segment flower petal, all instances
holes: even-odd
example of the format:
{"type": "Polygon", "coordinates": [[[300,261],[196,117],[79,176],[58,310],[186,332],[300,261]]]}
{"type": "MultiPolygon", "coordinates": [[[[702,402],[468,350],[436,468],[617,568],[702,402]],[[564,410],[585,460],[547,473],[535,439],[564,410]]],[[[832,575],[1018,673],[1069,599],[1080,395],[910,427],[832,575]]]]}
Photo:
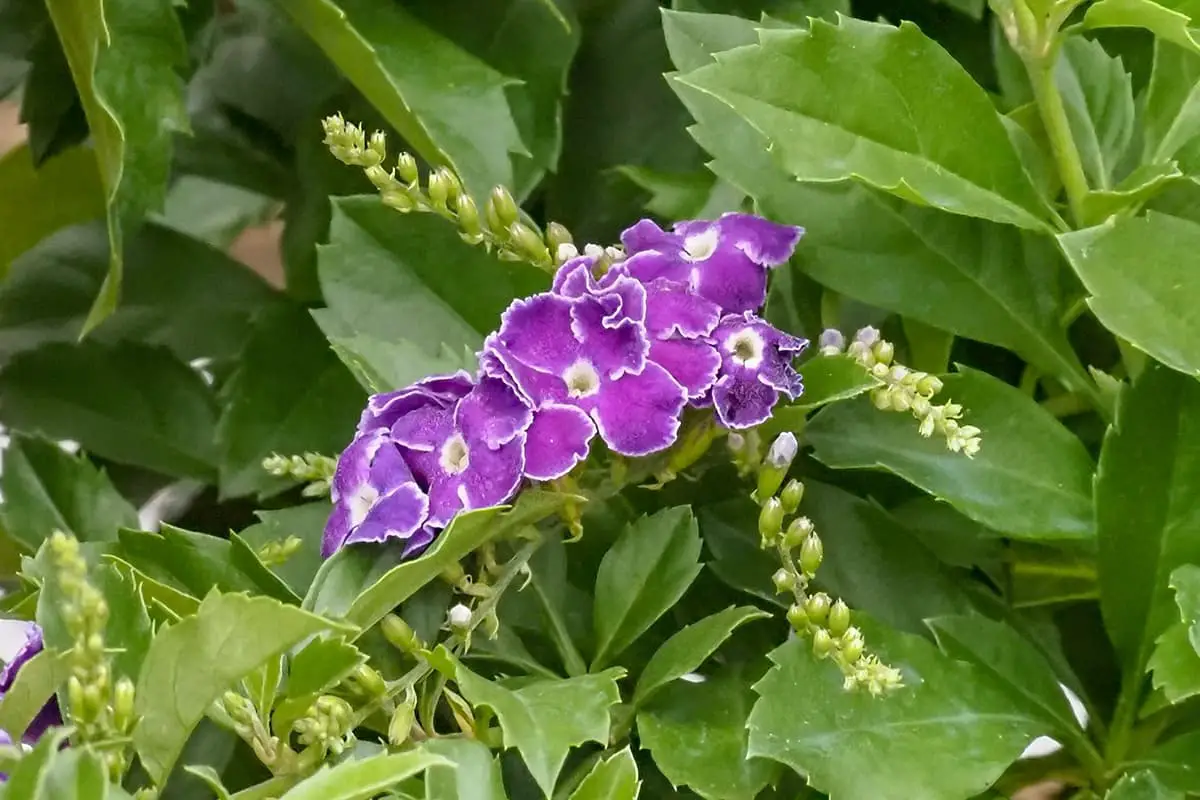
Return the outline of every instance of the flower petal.
{"type": "Polygon", "coordinates": [[[690,291],[686,285],[659,278],[646,286],[647,300],[646,329],[652,338],[665,339],[674,335],[692,338],[709,335],[719,323],[722,309],[714,303],[690,291]]]}
{"type": "Polygon", "coordinates": [[[666,250],[671,251],[678,250],[681,246],[680,237],[662,230],[657,224],[648,219],[642,219],[621,233],[620,239],[623,247],[629,255],[651,250],[666,250]]]}
{"type": "Polygon", "coordinates": [[[751,376],[726,375],[719,379],[713,389],[713,400],[719,420],[727,427],[737,429],[752,427],[766,421],[778,399],[778,391],[751,376]]]}
{"type": "Polygon", "coordinates": [[[665,368],[672,378],[686,389],[689,399],[699,399],[713,386],[722,362],[720,355],[712,345],[700,341],[683,339],[653,341],[649,355],[650,360],[665,368]]]}
{"type": "Polygon", "coordinates": [[[628,319],[614,328],[606,323],[606,310],[596,299],[582,297],[572,308],[572,330],[575,337],[582,345],[581,352],[591,364],[614,380],[627,372],[638,372],[643,368],[649,345],[644,328],[640,323],[628,319]]]}
{"type": "Polygon", "coordinates": [[[469,443],[482,442],[488,449],[495,449],[510,441],[527,428],[532,421],[532,410],[507,384],[498,378],[486,377],[457,405],[454,418],[457,429],[461,431],[469,443]]]}
{"type": "Polygon", "coordinates": [[[472,388],[473,382],[469,373],[461,370],[454,374],[431,376],[403,389],[371,396],[360,418],[358,430],[362,432],[378,427],[391,427],[399,417],[417,408],[428,405],[446,406],[466,395],[472,388]]]}
{"type": "Polygon", "coordinates": [[[502,324],[497,337],[504,350],[525,365],[544,372],[559,375],[579,357],[580,347],[572,332],[572,307],[578,302],[545,292],[526,299],[514,301],[502,316],[502,324]]]}
{"type": "Polygon", "coordinates": [[[392,539],[400,540],[407,539],[425,523],[429,507],[429,499],[413,481],[399,487],[379,498],[363,522],[347,536],[344,543],[381,542],[392,539]]]}
{"type": "Polygon", "coordinates": [[[386,430],[377,428],[355,437],[338,458],[331,483],[331,499],[336,503],[340,498],[352,495],[369,480],[371,465],[378,450],[387,439],[388,434],[386,430]]]}
{"type": "Polygon", "coordinates": [[[685,261],[681,256],[682,252],[677,244],[669,244],[666,250],[648,250],[636,253],[625,260],[623,266],[633,278],[645,284],[661,279],[681,283],[690,284],[693,265],[685,261]]]}
{"type": "Polygon", "coordinates": [[[454,408],[444,408],[426,407],[417,409],[398,419],[391,429],[392,439],[401,446],[423,452],[436,451],[454,432],[454,408]]]}
{"type": "Polygon", "coordinates": [[[763,305],[766,299],[767,279],[766,269],[749,258],[738,246],[728,239],[722,239],[710,257],[694,264],[693,287],[699,295],[718,304],[727,312],[755,311],[763,305]]]}
{"type": "Polygon", "coordinates": [[[751,260],[760,265],[770,267],[779,265],[787,261],[793,254],[797,244],[804,233],[804,228],[780,224],[755,215],[731,212],[722,216],[717,222],[723,237],[729,237],[751,260]]]}
{"type": "Polygon", "coordinates": [[[341,548],[352,528],[350,510],[348,506],[340,503],[334,506],[323,532],[321,551],[322,558],[328,558],[341,548]]]}
{"type": "Polygon", "coordinates": [[[525,461],[524,457],[525,435],[520,434],[512,440],[494,451],[478,448],[472,451],[470,465],[462,475],[462,482],[465,508],[469,510],[490,507],[507,502],[516,493],[523,476],[525,461]]]}
{"type": "Polygon", "coordinates": [[[536,370],[522,363],[511,354],[493,334],[485,342],[485,349],[480,355],[481,368],[485,375],[499,379],[516,392],[523,400],[534,408],[550,403],[559,402],[567,397],[567,389],[561,377],[536,370]]]}
{"type": "Polygon", "coordinates": [[[664,368],[652,362],[647,362],[641,374],[626,374],[617,380],[605,382],[596,396],[593,416],[602,439],[616,452],[628,456],[643,456],[669,446],[675,439],[680,424],[679,415],[686,402],[686,390],[676,382],[664,368]]]}
{"type": "Polygon", "coordinates": [[[543,481],[556,479],[567,473],[588,455],[590,439],[596,434],[595,425],[587,414],[576,406],[562,405],[549,405],[536,412],[532,423],[526,433],[525,454],[525,473],[529,478],[543,481]]]}

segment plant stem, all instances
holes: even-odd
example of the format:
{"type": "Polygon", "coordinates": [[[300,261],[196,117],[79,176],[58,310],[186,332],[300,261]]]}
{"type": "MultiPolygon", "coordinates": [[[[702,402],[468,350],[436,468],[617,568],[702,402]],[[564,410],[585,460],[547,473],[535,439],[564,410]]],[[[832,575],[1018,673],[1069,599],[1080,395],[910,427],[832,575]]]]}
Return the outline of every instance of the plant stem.
{"type": "Polygon", "coordinates": [[[1134,672],[1130,671],[1124,675],[1120,692],[1110,728],[1110,733],[1105,752],[1106,761],[1109,766],[1120,764],[1127,754],[1131,740],[1143,683],[1140,671],[1134,672]]]}
{"type": "Polygon", "coordinates": [[[256,785],[235,793],[231,796],[231,800],[266,800],[270,798],[280,796],[306,776],[300,775],[284,775],[275,777],[256,785]]]}
{"type": "MultiPolygon", "coordinates": [[[[1041,118],[1043,122],[1067,197],[1073,223],[1077,228],[1084,227],[1087,223],[1083,203],[1089,188],[1080,157],[1074,141],[1061,95],[1054,81],[1054,69],[1058,51],[1058,45],[1048,42],[1037,49],[1039,53],[1026,58],[1025,63],[1041,118]]],[[[1046,36],[1053,37],[1057,32],[1050,31],[1046,36]]]]}

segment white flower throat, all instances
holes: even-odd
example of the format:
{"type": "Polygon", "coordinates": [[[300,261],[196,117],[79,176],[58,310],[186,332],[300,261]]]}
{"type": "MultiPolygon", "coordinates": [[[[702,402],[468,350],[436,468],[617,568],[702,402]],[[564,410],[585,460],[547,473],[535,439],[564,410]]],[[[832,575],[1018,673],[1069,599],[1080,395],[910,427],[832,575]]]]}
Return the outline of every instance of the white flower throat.
{"type": "Polygon", "coordinates": [[[685,259],[692,262],[704,261],[713,255],[719,243],[719,236],[716,228],[710,228],[703,232],[687,236],[683,245],[685,259]]]}
{"type": "Polygon", "coordinates": [[[586,397],[594,394],[598,391],[600,384],[600,377],[597,371],[588,361],[580,359],[568,367],[564,372],[562,377],[567,386],[568,396],[572,398],[586,397]]]}
{"type": "Polygon", "coordinates": [[[732,334],[726,338],[724,345],[735,364],[750,369],[756,369],[761,363],[765,347],[765,341],[757,332],[750,328],[746,328],[732,334]]]}
{"type": "Polygon", "coordinates": [[[379,497],[378,491],[369,484],[363,484],[349,499],[349,509],[351,526],[356,526],[362,523],[379,497]]]}
{"type": "Polygon", "coordinates": [[[467,469],[469,465],[469,449],[461,434],[456,433],[443,443],[439,461],[441,468],[449,475],[458,475],[467,469]]]}

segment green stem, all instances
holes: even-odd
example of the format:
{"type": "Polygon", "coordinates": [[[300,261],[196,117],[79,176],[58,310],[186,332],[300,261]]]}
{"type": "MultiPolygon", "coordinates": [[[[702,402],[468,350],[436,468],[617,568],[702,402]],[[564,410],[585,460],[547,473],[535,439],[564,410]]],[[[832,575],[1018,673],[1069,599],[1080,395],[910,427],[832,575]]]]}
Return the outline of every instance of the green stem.
{"type": "Polygon", "coordinates": [[[284,775],[272,778],[266,781],[235,793],[231,796],[231,800],[266,800],[270,798],[282,796],[285,792],[306,776],[300,775],[284,775]]]}
{"type": "Polygon", "coordinates": [[[1121,763],[1127,754],[1131,741],[1143,684],[1142,673],[1129,671],[1124,675],[1120,692],[1114,712],[1105,753],[1107,765],[1114,766],[1121,763]]]}
{"type": "Polygon", "coordinates": [[[1037,49],[1042,53],[1027,58],[1024,63],[1031,82],[1034,95],[1051,147],[1066,194],[1073,222],[1077,228],[1086,226],[1087,221],[1083,204],[1089,188],[1079,153],[1075,145],[1062,98],[1054,81],[1054,69],[1058,46],[1048,45],[1037,49]]]}

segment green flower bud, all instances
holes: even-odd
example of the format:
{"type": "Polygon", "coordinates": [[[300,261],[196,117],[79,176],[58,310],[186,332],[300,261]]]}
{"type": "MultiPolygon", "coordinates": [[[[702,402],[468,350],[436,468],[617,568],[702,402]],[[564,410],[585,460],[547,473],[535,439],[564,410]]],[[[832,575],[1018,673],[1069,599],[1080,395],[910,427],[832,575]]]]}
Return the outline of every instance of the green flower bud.
{"type": "Polygon", "coordinates": [[[809,535],[813,532],[814,528],[813,524],[809,518],[805,517],[798,517],[790,523],[784,538],[783,544],[786,549],[792,550],[803,545],[809,535]]]}
{"type": "Polygon", "coordinates": [[[870,391],[870,397],[873,404],[877,409],[885,411],[891,409],[891,393],[889,388],[885,387],[878,387],[870,391]]]}
{"type": "Polygon", "coordinates": [[[789,623],[795,631],[802,633],[807,630],[809,623],[809,619],[804,609],[799,604],[794,604],[787,610],[787,619],[789,623]]]}
{"type": "Polygon", "coordinates": [[[394,747],[400,747],[409,737],[416,719],[415,709],[417,702],[417,697],[414,689],[410,686],[406,691],[404,698],[397,706],[389,722],[388,733],[389,743],[394,747]]]}
{"type": "Polygon", "coordinates": [[[832,651],[834,647],[834,643],[832,638],[826,630],[819,628],[813,633],[813,652],[819,659],[828,656],[832,651]]]}
{"type": "Polygon", "coordinates": [[[416,201],[407,193],[403,191],[384,191],[381,196],[382,202],[388,207],[401,213],[407,213],[416,209],[417,205],[416,201]]]}
{"type": "Polygon", "coordinates": [[[409,152],[402,152],[397,158],[396,169],[396,173],[403,182],[411,186],[417,182],[419,178],[419,174],[417,164],[415,159],[409,152]]]}
{"type": "Polygon", "coordinates": [[[792,591],[796,583],[794,574],[791,571],[781,568],[773,574],[772,579],[778,594],[786,593],[792,591]]]}
{"type": "Polygon", "coordinates": [[[819,592],[808,597],[805,602],[804,609],[809,620],[816,625],[822,625],[825,621],[829,613],[831,604],[829,596],[822,592],[819,592]]]}
{"type": "Polygon", "coordinates": [[[940,392],[943,387],[943,382],[937,377],[933,375],[926,375],[918,381],[916,387],[917,391],[929,398],[930,397],[940,392]]]}
{"type": "Polygon", "coordinates": [[[863,655],[865,644],[861,639],[856,639],[842,644],[841,655],[846,664],[851,665],[858,661],[863,655]]]}
{"type": "Polygon", "coordinates": [[[448,200],[450,195],[450,186],[446,177],[446,173],[443,169],[439,168],[431,172],[428,178],[427,187],[427,193],[433,206],[440,209],[446,209],[448,200]]]}
{"type": "Polygon", "coordinates": [[[509,237],[515,250],[523,257],[532,262],[539,263],[549,260],[550,256],[543,240],[533,229],[521,222],[514,222],[509,227],[509,237]]]}
{"type": "Polygon", "coordinates": [[[497,186],[492,189],[489,197],[488,206],[502,228],[507,229],[519,220],[519,212],[517,204],[507,189],[502,186],[497,186]]]}
{"type": "Polygon", "coordinates": [[[777,492],[798,450],[798,445],[795,435],[790,432],[784,432],[774,440],[759,468],[757,486],[757,498],[760,503],[772,496],[777,492]]]}
{"type": "Polygon", "coordinates": [[[552,222],[547,225],[546,232],[546,242],[552,252],[557,253],[562,245],[574,245],[573,238],[569,230],[564,226],[556,222],[552,222]]]}
{"type": "Polygon", "coordinates": [[[68,700],[72,716],[77,716],[82,713],[85,706],[84,693],[82,684],[78,676],[72,675],[68,678],[67,685],[67,690],[68,700]]]}
{"type": "Polygon", "coordinates": [[[850,610],[846,604],[840,599],[833,603],[830,609],[827,626],[832,636],[838,637],[845,633],[849,627],[850,619],[850,610]]]}
{"type": "Polygon", "coordinates": [[[360,664],[355,670],[354,675],[354,679],[363,689],[367,694],[375,696],[381,696],[387,694],[387,686],[381,675],[377,671],[365,664],[360,664]]]}
{"type": "Polygon", "coordinates": [[[781,532],[784,513],[783,507],[779,499],[774,497],[770,497],[763,503],[758,522],[758,529],[763,541],[769,545],[773,544],[781,532]]]}
{"type": "Polygon", "coordinates": [[[470,195],[464,193],[459,195],[456,200],[456,213],[459,225],[462,231],[471,236],[477,236],[482,232],[478,209],[470,195]]]}
{"type": "Polygon", "coordinates": [[[395,614],[388,614],[381,622],[381,630],[385,638],[392,646],[405,653],[414,653],[422,649],[423,645],[413,630],[405,621],[395,614]]]}
{"type": "Polygon", "coordinates": [[[123,677],[115,684],[112,703],[114,722],[118,730],[126,733],[131,730],[136,722],[135,711],[135,688],[133,682],[127,678],[123,677]]]}
{"type": "Polygon", "coordinates": [[[816,574],[823,559],[823,546],[819,537],[814,533],[807,537],[801,547],[799,560],[802,572],[811,577],[816,574]]]}
{"type": "Polygon", "coordinates": [[[804,485],[798,480],[792,478],[784,487],[780,495],[780,499],[786,514],[794,514],[797,510],[802,500],[804,492],[804,485]]]}
{"type": "Polygon", "coordinates": [[[374,166],[380,164],[386,157],[386,136],[384,132],[380,131],[375,131],[371,136],[367,147],[367,151],[364,155],[364,164],[368,166],[374,166]]]}
{"type": "Polygon", "coordinates": [[[890,364],[894,356],[894,347],[892,343],[885,340],[878,340],[872,349],[875,359],[879,362],[885,364],[890,364]]]}

